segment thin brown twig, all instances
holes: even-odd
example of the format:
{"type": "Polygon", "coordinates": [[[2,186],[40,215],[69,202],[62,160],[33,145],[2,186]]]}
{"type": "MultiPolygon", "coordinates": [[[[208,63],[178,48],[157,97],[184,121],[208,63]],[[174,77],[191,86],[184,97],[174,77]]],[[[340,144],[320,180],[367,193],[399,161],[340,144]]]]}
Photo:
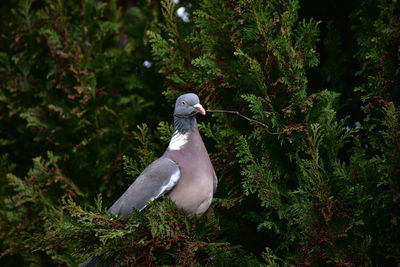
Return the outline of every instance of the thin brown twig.
{"type": "Polygon", "coordinates": [[[234,114],[247,120],[247,121],[256,123],[266,128],[268,133],[272,135],[275,135],[283,133],[284,132],[271,132],[268,130],[269,128],[269,126],[261,122],[251,118],[247,117],[243,115],[237,111],[223,110],[209,110],[208,108],[207,112],[211,112],[211,113],[215,112],[220,113],[227,113],[234,114]]]}

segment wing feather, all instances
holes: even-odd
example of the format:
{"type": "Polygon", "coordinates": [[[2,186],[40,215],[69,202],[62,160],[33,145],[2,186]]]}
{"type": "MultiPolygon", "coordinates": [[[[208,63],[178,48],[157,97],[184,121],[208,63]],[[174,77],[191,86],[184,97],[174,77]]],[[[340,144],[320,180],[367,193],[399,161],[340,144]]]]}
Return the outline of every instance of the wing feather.
{"type": "Polygon", "coordinates": [[[139,210],[145,209],[147,201],[152,201],[167,193],[176,185],[180,178],[181,174],[179,167],[174,161],[167,157],[163,156],[152,163],[144,170],[134,182],[123,194],[107,211],[119,217],[128,217],[134,207],[139,210]]]}
{"type": "Polygon", "coordinates": [[[218,179],[214,170],[213,181],[213,195],[215,194],[217,189],[218,183],[218,179]]]}

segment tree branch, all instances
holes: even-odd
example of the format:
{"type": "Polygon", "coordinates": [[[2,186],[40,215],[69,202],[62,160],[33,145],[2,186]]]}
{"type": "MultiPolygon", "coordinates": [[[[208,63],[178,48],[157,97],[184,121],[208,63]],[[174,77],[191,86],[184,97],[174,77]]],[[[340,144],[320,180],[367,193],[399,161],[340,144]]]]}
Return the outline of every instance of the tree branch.
{"type": "Polygon", "coordinates": [[[237,111],[223,110],[211,110],[209,109],[205,112],[216,113],[227,113],[234,114],[247,120],[247,121],[256,123],[266,128],[268,133],[272,135],[282,134],[284,132],[271,132],[268,130],[269,128],[269,126],[261,122],[251,118],[247,117],[243,115],[237,111]]]}

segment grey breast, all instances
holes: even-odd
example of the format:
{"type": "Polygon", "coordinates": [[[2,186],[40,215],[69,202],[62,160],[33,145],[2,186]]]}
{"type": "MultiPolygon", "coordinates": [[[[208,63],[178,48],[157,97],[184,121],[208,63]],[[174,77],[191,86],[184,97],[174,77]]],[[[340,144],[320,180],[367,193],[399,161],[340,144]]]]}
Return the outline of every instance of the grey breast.
{"type": "Polygon", "coordinates": [[[181,150],[167,150],[165,155],[172,158],[178,165],[181,171],[181,177],[179,181],[169,194],[172,200],[180,207],[186,210],[190,214],[199,216],[207,210],[211,203],[216,184],[215,179],[215,172],[212,165],[207,151],[200,135],[197,130],[190,133],[187,144],[181,150]]]}

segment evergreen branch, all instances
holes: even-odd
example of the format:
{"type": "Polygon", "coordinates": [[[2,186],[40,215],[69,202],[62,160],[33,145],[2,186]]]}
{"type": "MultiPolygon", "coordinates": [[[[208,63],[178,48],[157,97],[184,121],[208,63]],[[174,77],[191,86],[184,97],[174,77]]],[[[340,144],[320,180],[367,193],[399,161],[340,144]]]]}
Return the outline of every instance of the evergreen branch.
{"type": "MultiPolygon", "coordinates": [[[[111,225],[118,227],[126,228],[126,225],[123,224],[117,221],[112,220],[98,215],[91,215],[94,219],[98,219],[100,221],[104,221],[110,224],[111,225]]],[[[97,224],[96,222],[93,223],[97,224]]]]}
{"type": "Polygon", "coordinates": [[[243,115],[239,112],[238,111],[222,110],[209,110],[208,108],[207,112],[209,112],[214,113],[212,112],[219,113],[227,113],[234,114],[247,120],[247,121],[256,123],[268,129],[266,130],[269,134],[274,135],[281,134],[285,132],[272,132],[268,130],[269,128],[269,126],[261,122],[251,118],[247,117],[243,115]]]}

